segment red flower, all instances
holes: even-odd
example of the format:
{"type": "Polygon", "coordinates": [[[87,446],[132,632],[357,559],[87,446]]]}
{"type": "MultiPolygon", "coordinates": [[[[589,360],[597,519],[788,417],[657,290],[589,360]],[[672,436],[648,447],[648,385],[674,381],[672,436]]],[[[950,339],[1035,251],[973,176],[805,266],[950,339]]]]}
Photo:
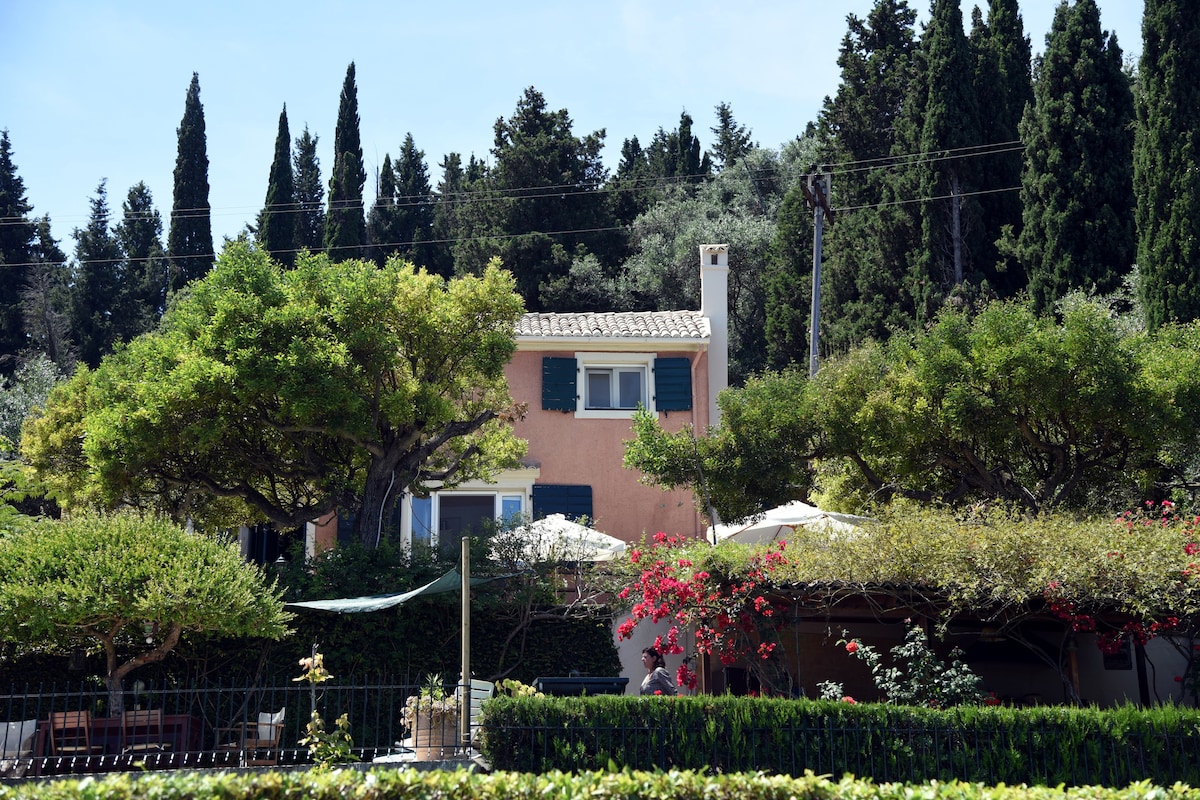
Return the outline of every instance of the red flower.
{"type": "Polygon", "coordinates": [[[852,654],[856,652],[859,648],[858,642],[852,640],[846,644],[846,648],[847,652],[852,654]]]}

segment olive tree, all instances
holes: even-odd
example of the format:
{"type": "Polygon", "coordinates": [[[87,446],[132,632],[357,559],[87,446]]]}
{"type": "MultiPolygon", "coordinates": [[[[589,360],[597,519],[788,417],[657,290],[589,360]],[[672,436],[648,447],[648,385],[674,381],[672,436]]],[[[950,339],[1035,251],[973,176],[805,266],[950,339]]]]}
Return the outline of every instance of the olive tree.
{"type": "Polygon", "coordinates": [[[0,535],[0,637],[24,647],[64,653],[85,644],[102,646],[106,659],[105,681],[111,714],[122,710],[122,680],[137,667],[162,660],[188,632],[281,639],[288,631],[289,612],[284,611],[280,589],[257,567],[243,560],[236,544],[189,531],[163,518],[126,512],[112,515],[83,514],[58,520],[41,520],[0,535]]]}

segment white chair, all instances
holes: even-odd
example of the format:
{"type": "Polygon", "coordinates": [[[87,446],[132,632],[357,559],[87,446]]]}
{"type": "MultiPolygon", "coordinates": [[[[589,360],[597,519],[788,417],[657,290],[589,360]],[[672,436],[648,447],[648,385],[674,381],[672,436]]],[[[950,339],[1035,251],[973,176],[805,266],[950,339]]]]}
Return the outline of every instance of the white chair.
{"type": "Polygon", "coordinates": [[[218,750],[238,752],[240,766],[277,766],[280,755],[280,739],[284,727],[285,707],[276,712],[263,712],[258,714],[256,723],[241,723],[225,728],[219,729],[219,733],[236,733],[236,740],[218,745],[218,750]]]}
{"type": "MultiPolygon", "coordinates": [[[[468,709],[469,729],[472,743],[474,741],[481,714],[482,703],[494,696],[495,686],[494,682],[472,679],[471,682],[468,709]]],[[[460,683],[455,696],[461,698],[462,684],[460,683]]]]}

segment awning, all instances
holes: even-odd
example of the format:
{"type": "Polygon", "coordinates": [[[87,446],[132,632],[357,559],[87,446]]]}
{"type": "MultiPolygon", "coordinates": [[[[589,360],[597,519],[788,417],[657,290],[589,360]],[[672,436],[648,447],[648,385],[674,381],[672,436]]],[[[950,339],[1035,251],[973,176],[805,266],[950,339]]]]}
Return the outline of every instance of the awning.
{"type": "MultiPolygon", "coordinates": [[[[342,613],[359,613],[377,611],[400,605],[420,595],[433,594],[457,591],[461,588],[461,575],[457,569],[452,569],[440,577],[425,585],[407,592],[359,597],[285,603],[286,608],[300,608],[342,613]]],[[[473,578],[469,581],[472,587],[497,580],[513,577],[519,573],[512,573],[493,577],[473,578]]]]}

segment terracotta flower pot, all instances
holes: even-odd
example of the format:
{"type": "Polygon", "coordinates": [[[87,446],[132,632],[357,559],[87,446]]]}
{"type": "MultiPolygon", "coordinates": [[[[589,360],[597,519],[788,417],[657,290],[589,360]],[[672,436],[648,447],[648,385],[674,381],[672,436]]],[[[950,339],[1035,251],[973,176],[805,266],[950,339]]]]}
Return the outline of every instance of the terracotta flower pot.
{"type": "Polygon", "coordinates": [[[431,712],[423,711],[416,715],[413,733],[413,747],[417,761],[437,761],[452,755],[458,743],[458,719],[457,714],[438,713],[435,717],[431,712]]]}

